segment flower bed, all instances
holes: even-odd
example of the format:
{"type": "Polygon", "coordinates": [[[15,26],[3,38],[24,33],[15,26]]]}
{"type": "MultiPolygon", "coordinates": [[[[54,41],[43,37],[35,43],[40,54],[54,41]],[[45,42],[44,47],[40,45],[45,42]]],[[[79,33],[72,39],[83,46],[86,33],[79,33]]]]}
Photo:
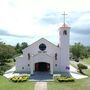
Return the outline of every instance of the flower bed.
{"type": "Polygon", "coordinates": [[[58,76],[54,78],[56,79],[54,80],[61,82],[74,82],[76,80],[72,77],[66,77],[62,76],[58,76]]]}
{"type": "Polygon", "coordinates": [[[15,76],[9,79],[12,81],[15,82],[23,82],[28,80],[28,76],[15,76]]]}

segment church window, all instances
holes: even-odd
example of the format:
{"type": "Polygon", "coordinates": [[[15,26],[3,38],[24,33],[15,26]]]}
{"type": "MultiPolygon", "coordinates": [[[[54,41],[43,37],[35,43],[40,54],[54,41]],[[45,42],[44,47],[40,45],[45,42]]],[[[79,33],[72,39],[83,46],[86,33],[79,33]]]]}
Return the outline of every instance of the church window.
{"type": "Polygon", "coordinates": [[[55,67],[57,67],[57,64],[55,64],[55,67]]]}
{"type": "Polygon", "coordinates": [[[30,60],[30,53],[28,53],[28,60],[30,60]]]}
{"type": "Polygon", "coordinates": [[[63,32],[63,35],[67,35],[67,31],[65,29],[63,32]]]}
{"type": "Polygon", "coordinates": [[[30,64],[27,65],[30,66],[30,64]]]}
{"type": "Polygon", "coordinates": [[[55,53],[55,60],[57,60],[57,53],[55,53]]]}
{"type": "Polygon", "coordinates": [[[46,45],[42,43],[42,44],[39,45],[39,49],[42,51],[46,50],[46,45]]]}
{"type": "Polygon", "coordinates": [[[21,68],[24,69],[24,67],[21,68]]]}

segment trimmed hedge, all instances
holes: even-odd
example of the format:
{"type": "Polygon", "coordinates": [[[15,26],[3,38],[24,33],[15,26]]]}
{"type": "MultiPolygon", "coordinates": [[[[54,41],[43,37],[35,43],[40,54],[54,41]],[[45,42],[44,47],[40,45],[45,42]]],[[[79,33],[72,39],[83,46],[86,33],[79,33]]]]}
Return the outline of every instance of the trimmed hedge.
{"type": "Polygon", "coordinates": [[[87,66],[80,63],[76,65],[79,67],[77,68],[83,69],[87,69],[88,67],[87,66]]]}
{"type": "Polygon", "coordinates": [[[84,69],[88,69],[88,67],[87,66],[80,63],[78,64],[77,64],[79,72],[82,74],[84,74],[82,70],[84,69]]]}
{"type": "Polygon", "coordinates": [[[23,82],[28,80],[29,78],[30,77],[23,75],[25,76],[15,76],[9,79],[12,81],[15,82],[23,82]]]}
{"type": "Polygon", "coordinates": [[[58,76],[54,78],[56,79],[54,80],[61,82],[74,82],[76,80],[72,77],[66,77],[62,76],[64,77],[60,76],[62,77],[58,76]]]}

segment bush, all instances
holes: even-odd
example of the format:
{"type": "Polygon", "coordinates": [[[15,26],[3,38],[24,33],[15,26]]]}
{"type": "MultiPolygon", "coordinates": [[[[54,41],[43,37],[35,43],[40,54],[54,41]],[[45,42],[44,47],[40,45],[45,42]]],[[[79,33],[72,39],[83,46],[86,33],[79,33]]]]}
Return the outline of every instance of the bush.
{"type": "Polygon", "coordinates": [[[15,76],[9,79],[12,81],[15,82],[23,82],[28,80],[28,76],[24,76],[26,75],[22,76],[15,76]]]}
{"type": "Polygon", "coordinates": [[[0,75],[3,75],[4,73],[4,71],[0,71],[0,75]]]}
{"type": "Polygon", "coordinates": [[[59,76],[55,77],[55,80],[61,82],[74,82],[76,80],[72,77],[57,77],[59,76]]]}
{"type": "Polygon", "coordinates": [[[88,67],[87,66],[80,63],[78,64],[77,64],[79,72],[82,74],[84,74],[82,70],[83,69],[88,69],[88,67]]]}
{"type": "Polygon", "coordinates": [[[87,69],[88,67],[87,66],[80,63],[76,65],[79,67],[77,68],[83,69],[87,69]]]}

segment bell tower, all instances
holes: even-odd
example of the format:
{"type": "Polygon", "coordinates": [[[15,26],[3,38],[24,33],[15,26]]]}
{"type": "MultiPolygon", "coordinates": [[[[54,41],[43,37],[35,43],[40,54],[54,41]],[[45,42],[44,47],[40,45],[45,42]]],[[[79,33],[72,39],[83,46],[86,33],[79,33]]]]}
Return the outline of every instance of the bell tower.
{"type": "Polygon", "coordinates": [[[65,22],[65,17],[67,14],[66,15],[64,11],[63,17],[64,15],[64,22],[62,26],[60,27],[59,28],[59,39],[60,53],[60,60],[61,64],[60,62],[61,66],[60,68],[63,68],[59,70],[62,72],[69,72],[69,42],[70,32],[70,28],[65,22]]]}

